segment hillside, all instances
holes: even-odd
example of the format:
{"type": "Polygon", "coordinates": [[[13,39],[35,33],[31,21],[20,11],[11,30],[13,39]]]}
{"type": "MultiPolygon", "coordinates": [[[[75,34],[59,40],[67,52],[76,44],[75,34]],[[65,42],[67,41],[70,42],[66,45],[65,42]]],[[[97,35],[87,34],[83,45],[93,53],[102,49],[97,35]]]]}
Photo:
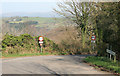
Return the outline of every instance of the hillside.
{"type": "MultiPolygon", "coordinates": [[[[18,39],[20,35],[21,38],[21,35],[27,34],[31,36],[32,37],[42,36],[51,40],[57,45],[58,45],[59,49],[60,47],[62,51],[59,50],[59,53],[68,54],[77,54],[80,49],[79,48],[80,44],[81,45],[78,41],[80,40],[75,41],[77,36],[77,32],[73,25],[76,25],[74,24],[68,20],[66,20],[62,18],[50,18],[34,17],[12,17],[10,18],[3,18],[3,26],[4,30],[2,30],[3,32],[3,36],[6,35],[7,32],[10,36],[11,33],[14,40],[15,37],[15,42],[17,37],[18,39]],[[67,46],[71,49],[69,49],[64,46],[67,46]],[[78,48],[78,50],[75,50],[75,48],[78,48]],[[71,44],[73,45],[68,45],[71,44]],[[70,41],[67,41],[68,40],[70,41]]],[[[11,49],[8,44],[7,50],[15,50],[20,49],[26,50],[26,49],[21,47],[21,48],[19,46],[15,46],[15,48],[12,47],[11,49]]],[[[50,52],[52,51],[50,50],[55,48],[56,49],[56,47],[52,48],[47,47],[44,49],[49,49],[49,53],[50,52]]],[[[7,46],[5,42],[5,46],[4,44],[3,47],[7,46]]],[[[36,50],[37,48],[35,49],[29,49],[32,50],[36,50]]],[[[13,45],[17,44],[19,43],[16,43],[13,45]]],[[[31,47],[33,46],[29,46],[27,47],[31,47]]],[[[49,46],[51,45],[50,43],[49,46]]],[[[24,42],[23,44],[25,44],[24,42]]],[[[52,50],[54,51],[56,50],[54,50],[52,50]]],[[[54,47],[54,44],[53,45],[54,47]]]]}
{"type": "Polygon", "coordinates": [[[18,35],[22,34],[27,33],[33,36],[33,35],[36,36],[40,35],[44,35],[53,29],[58,28],[60,26],[64,26],[66,25],[65,22],[67,21],[62,18],[53,18],[39,17],[9,17],[11,18],[6,17],[8,18],[3,18],[3,26],[2,24],[4,31],[3,29],[3,34],[5,34],[7,32],[14,35],[18,35]]]}

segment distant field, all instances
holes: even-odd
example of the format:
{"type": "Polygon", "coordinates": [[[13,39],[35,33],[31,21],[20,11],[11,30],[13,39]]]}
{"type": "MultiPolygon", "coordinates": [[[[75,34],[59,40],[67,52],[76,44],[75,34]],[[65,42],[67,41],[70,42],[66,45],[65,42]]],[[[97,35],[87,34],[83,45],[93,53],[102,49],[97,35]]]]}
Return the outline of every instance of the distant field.
{"type": "Polygon", "coordinates": [[[64,20],[62,19],[64,18],[54,18],[40,17],[32,17],[26,18],[22,17],[22,20],[25,21],[38,21],[39,24],[35,26],[38,27],[45,27],[52,28],[63,25],[64,20]]]}
{"type": "MultiPolygon", "coordinates": [[[[23,20],[19,21],[11,21],[8,23],[17,23],[15,24],[19,23],[23,23],[29,21],[37,21],[38,23],[38,24],[34,26],[36,27],[42,27],[52,29],[60,26],[64,26],[64,24],[65,20],[62,18],[56,18],[42,17],[18,17],[23,20]]],[[[3,18],[5,21],[13,19],[11,18],[3,18]]]]}
{"type": "MultiPolygon", "coordinates": [[[[2,18],[3,27],[5,30],[3,31],[5,35],[6,32],[8,32],[14,35],[19,35],[24,33],[28,33],[32,35],[42,35],[47,36],[47,35],[51,36],[49,35],[54,33],[52,32],[61,27],[59,26],[63,26],[62,27],[67,25],[70,24],[70,25],[73,24],[69,21],[63,18],[57,18],[43,17],[5,17],[7,18],[2,18]],[[30,29],[33,28],[32,30],[30,29]]],[[[54,32],[55,35],[57,33],[55,32],[54,32]]]]}

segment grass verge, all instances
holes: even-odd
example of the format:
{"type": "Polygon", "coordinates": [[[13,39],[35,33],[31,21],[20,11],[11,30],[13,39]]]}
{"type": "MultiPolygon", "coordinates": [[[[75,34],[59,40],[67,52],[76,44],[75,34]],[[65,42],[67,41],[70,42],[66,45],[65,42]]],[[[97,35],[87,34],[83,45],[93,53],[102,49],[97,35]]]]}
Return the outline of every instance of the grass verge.
{"type": "Polygon", "coordinates": [[[113,72],[118,75],[120,75],[120,62],[116,61],[115,63],[114,61],[109,59],[110,58],[102,57],[97,57],[91,56],[86,58],[85,57],[84,61],[90,64],[90,65],[95,67],[96,69],[96,67],[100,69],[101,70],[105,71],[109,71],[113,72]]]}
{"type": "Polygon", "coordinates": [[[29,54],[2,54],[2,57],[6,57],[4,58],[9,57],[16,57],[29,56],[33,56],[46,55],[56,55],[56,53],[33,53],[29,54]]]}

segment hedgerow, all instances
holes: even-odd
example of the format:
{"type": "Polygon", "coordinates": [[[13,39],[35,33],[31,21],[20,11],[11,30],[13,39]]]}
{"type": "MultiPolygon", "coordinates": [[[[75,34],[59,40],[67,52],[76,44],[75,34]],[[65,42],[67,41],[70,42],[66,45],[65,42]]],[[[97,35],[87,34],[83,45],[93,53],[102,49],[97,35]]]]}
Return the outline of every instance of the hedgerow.
{"type": "MultiPolygon", "coordinates": [[[[8,32],[3,38],[2,43],[2,47],[3,51],[2,52],[6,54],[17,54],[32,53],[40,53],[40,47],[38,39],[39,36],[35,37],[30,36],[32,35],[26,34],[22,34],[19,36],[15,36],[11,34],[9,36],[8,32]]],[[[44,36],[44,40],[43,43],[44,41],[43,46],[43,52],[51,52],[49,53],[59,52],[60,51],[58,45],[54,43],[54,42],[49,39],[45,37],[44,36]]]]}

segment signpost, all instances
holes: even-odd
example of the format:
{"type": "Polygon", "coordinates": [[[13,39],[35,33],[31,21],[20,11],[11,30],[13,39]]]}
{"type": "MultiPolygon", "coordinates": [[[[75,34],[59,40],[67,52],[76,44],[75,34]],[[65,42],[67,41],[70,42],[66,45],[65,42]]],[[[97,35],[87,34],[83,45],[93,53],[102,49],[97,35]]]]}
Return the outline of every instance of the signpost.
{"type": "Polygon", "coordinates": [[[42,46],[44,38],[42,36],[38,36],[40,37],[38,38],[41,50],[41,54],[42,52],[42,46]]]}
{"type": "Polygon", "coordinates": [[[91,40],[95,41],[96,37],[97,36],[93,35],[91,36],[91,40]]]}
{"type": "Polygon", "coordinates": [[[111,59],[111,55],[115,56],[114,57],[114,62],[116,62],[116,53],[111,50],[107,49],[106,48],[106,52],[110,54],[110,61],[111,59]]]}
{"type": "MultiPolygon", "coordinates": [[[[91,37],[91,43],[93,44],[95,44],[96,37],[97,36],[93,35],[91,37]]],[[[93,46],[93,51],[94,49],[94,45],[93,46]]]]}
{"type": "Polygon", "coordinates": [[[108,49],[106,51],[111,54],[115,56],[115,52],[112,51],[108,49]]]}

